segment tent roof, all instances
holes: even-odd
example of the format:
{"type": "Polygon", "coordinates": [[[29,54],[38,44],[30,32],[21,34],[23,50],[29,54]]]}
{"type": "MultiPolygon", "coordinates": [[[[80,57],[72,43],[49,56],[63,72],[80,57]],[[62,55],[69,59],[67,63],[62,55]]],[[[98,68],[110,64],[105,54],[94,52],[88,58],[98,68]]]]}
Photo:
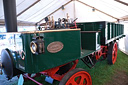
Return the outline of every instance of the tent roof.
{"type": "MultiPolygon", "coordinates": [[[[86,6],[87,8],[91,8],[91,9],[93,8],[89,7],[90,6],[91,6],[95,9],[94,10],[96,9],[101,10],[99,12],[107,13],[104,15],[109,14],[106,16],[110,15],[109,17],[113,16],[114,17],[118,19],[121,19],[128,18],[128,7],[127,3],[128,5],[128,0],[73,0],[69,1],[71,0],[16,0],[17,14],[17,19],[23,21],[34,22],[38,22],[50,14],[51,14],[55,11],[58,11],[61,6],[69,2],[70,3],[72,1],[74,2],[75,1],[75,3],[79,3],[77,2],[80,1],[86,4],[87,4],[86,6]],[[87,5],[88,5],[90,5],[88,6],[87,5]]],[[[3,2],[3,0],[0,0],[0,19],[4,19],[3,2]]],[[[91,15],[88,13],[90,13],[92,12],[88,12],[85,8],[85,10],[81,8],[77,8],[76,10],[82,9],[83,11],[87,11],[85,12],[89,14],[88,15],[91,15]]],[[[85,16],[87,17],[89,16],[85,16]]]]}

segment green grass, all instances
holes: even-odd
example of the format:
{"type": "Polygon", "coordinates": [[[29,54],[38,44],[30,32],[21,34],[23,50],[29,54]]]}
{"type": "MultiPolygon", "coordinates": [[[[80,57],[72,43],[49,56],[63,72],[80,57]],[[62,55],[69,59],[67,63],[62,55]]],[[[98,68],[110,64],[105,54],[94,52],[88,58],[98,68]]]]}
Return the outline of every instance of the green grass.
{"type": "MultiPolygon", "coordinates": [[[[112,77],[116,72],[117,71],[122,71],[127,73],[128,75],[128,56],[123,53],[120,51],[118,51],[118,54],[116,63],[113,65],[108,65],[107,60],[97,62],[95,66],[93,67],[95,68],[90,69],[81,61],[80,60],[77,66],[77,68],[82,68],[86,70],[88,72],[89,72],[92,78],[92,81],[93,85],[105,85],[105,83],[110,82],[112,78],[112,77]]],[[[51,85],[44,81],[45,77],[43,75],[42,77],[36,78],[36,80],[44,84],[45,85],[51,85]]],[[[24,85],[37,85],[33,82],[29,81],[27,82],[25,82],[24,85]]],[[[59,82],[58,81],[54,81],[54,84],[52,85],[58,85],[59,82]]]]}

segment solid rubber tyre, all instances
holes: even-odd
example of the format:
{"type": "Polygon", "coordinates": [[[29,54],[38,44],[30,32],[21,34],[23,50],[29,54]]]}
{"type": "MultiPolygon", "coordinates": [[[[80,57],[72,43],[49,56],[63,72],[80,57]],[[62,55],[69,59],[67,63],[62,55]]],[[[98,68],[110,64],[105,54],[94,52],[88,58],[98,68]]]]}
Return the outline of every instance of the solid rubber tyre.
{"type": "Polygon", "coordinates": [[[72,70],[67,73],[62,79],[59,84],[60,85],[92,85],[92,80],[90,74],[83,69],[79,68],[76,68],[72,70]]]}
{"type": "Polygon", "coordinates": [[[8,79],[12,78],[13,76],[13,63],[11,57],[8,52],[7,50],[3,49],[1,52],[1,60],[3,67],[4,74],[5,74],[8,79]]]}
{"type": "Polygon", "coordinates": [[[5,74],[8,79],[10,79],[15,76],[23,73],[23,72],[15,68],[13,61],[13,57],[8,49],[3,49],[1,52],[1,60],[3,67],[4,74],[5,74]]]}
{"type": "Polygon", "coordinates": [[[108,51],[107,56],[108,64],[112,65],[115,64],[117,57],[117,49],[118,51],[117,43],[115,41],[113,44],[112,42],[108,48],[108,51]]]}

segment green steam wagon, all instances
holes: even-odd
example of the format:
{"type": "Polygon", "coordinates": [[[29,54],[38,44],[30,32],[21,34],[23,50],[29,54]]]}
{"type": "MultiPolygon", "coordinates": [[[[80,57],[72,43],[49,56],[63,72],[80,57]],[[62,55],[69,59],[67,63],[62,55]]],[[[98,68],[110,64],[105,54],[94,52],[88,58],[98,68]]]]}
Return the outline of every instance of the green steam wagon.
{"type": "MultiPolygon", "coordinates": [[[[69,23],[67,19],[60,19],[56,22],[54,22],[56,26],[53,26],[49,27],[49,29],[38,31],[21,32],[17,32],[16,13],[16,11],[15,0],[3,0],[5,16],[5,22],[7,30],[8,33],[2,33],[0,34],[5,34],[10,37],[9,43],[8,47],[2,50],[1,55],[1,62],[0,66],[7,78],[10,79],[15,76],[22,74],[23,74],[24,79],[29,79],[39,85],[44,85],[33,79],[36,77],[41,75],[42,74],[49,76],[53,79],[60,81],[59,85],[92,85],[92,82],[90,74],[83,69],[79,68],[75,68],[79,60],[81,60],[90,68],[91,68],[96,64],[97,60],[101,58],[105,59],[107,58],[109,64],[113,65],[116,61],[117,55],[118,46],[117,48],[117,43],[116,41],[121,38],[124,37],[123,32],[124,26],[121,24],[117,24],[104,21],[100,22],[79,23],[78,22],[76,27],[76,23],[69,23]],[[34,72],[34,76],[32,75],[34,72]],[[64,24],[60,23],[63,22],[64,24]]],[[[45,18],[46,22],[47,22],[48,18],[45,18]]]]}
{"type": "MultiPolygon", "coordinates": [[[[10,48],[3,49],[1,53],[2,67],[4,71],[7,76],[7,78],[11,79],[12,77],[20,74],[24,74],[24,78],[29,78],[30,80],[31,74],[36,73],[34,77],[31,77],[33,78],[41,74],[43,74],[47,75],[56,80],[60,81],[60,85],[71,85],[69,84],[74,85],[73,81],[74,82],[78,83],[78,81],[76,81],[71,77],[82,77],[84,78],[83,83],[86,80],[87,85],[91,85],[92,83],[90,75],[85,71],[82,69],[75,68],[79,60],[82,60],[87,66],[91,68],[95,65],[96,61],[102,57],[105,59],[107,58],[109,64],[114,64],[116,60],[117,56],[117,45],[116,41],[124,36],[123,33],[123,25],[119,24],[115,24],[115,25],[119,25],[120,28],[112,28],[113,23],[103,22],[94,22],[90,24],[95,24],[95,26],[89,27],[90,23],[77,23],[78,27],[82,28],[80,29],[64,29],[48,30],[40,31],[26,32],[6,33],[8,36],[12,36],[12,41],[14,41],[10,44],[10,48]],[[116,32],[111,29],[117,29],[117,31],[116,32]],[[112,30],[109,34],[108,30],[112,30]],[[28,73],[27,75],[23,73],[28,73]],[[117,32],[120,31],[122,32],[117,32]],[[109,36],[110,38],[107,37],[109,36]],[[11,48],[14,47],[13,49],[11,48]]],[[[37,84],[41,84],[40,83],[34,80],[37,84]]],[[[80,84],[80,85],[84,85],[85,84],[80,84]]]]}

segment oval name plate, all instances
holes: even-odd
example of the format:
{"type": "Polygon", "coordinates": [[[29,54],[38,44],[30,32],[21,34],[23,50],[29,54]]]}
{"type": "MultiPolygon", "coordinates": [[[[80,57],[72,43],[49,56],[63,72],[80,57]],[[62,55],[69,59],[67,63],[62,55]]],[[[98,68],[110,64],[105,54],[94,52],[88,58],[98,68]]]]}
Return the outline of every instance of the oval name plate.
{"type": "Polygon", "coordinates": [[[56,41],[51,43],[47,46],[47,50],[51,53],[56,53],[62,50],[64,46],[62,42],[56,41]]]}

